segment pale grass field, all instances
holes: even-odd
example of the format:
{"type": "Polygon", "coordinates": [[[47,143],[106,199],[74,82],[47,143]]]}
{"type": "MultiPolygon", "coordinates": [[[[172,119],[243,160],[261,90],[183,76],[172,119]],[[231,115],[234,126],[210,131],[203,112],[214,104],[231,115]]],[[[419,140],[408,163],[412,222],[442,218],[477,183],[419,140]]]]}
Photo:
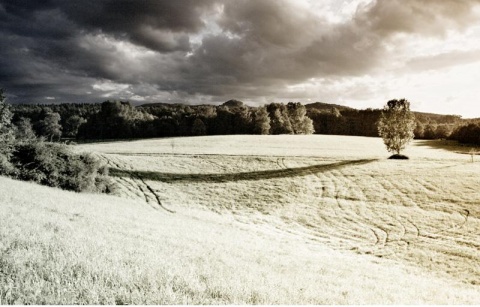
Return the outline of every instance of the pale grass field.
{"type": "Polygon", "coordinates": [[[390,161],[380,139],[331,136],[220,136],[90,144],[75,146],[78,151],[93,151],[109,162],[116,180],[118,197],[99,195],[76,194],[0,178],[0,303],[97,304],[131,303],[136,304],[221,304],[225,303],[270,304],[480,304],[480,225],[479,221],[480,185],[480,162],[470,163],[470,156],[424,146],[412,146],[405,152],[411,157],[410,161],[390,161]]]}
{"type": "Polygon", "coordinates": [[[0,278],[0,304],[225,304],[247,303],[252,304],[300,304],[427,303],[478,303],[480,292],[477,287],[434,275],[424,270],[389,260],[334,250],[322,244],[313,244],[285,232],[278,232],[272,227],[241,224],[230,218],[205,211],[189,210],[188,214],[180,213],[172,214],[156,210],[142,202],[101,195],[76,194],[7,179],[0,177],[2,192],[0,196],[1,271],[0,278]]]}

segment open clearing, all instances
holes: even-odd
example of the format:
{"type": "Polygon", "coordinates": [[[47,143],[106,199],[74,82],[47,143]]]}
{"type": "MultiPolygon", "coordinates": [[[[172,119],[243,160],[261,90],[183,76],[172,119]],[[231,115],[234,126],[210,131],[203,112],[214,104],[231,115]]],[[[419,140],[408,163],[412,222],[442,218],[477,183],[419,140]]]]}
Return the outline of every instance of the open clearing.
{"type": "Polygon", "coordinates": [[[414,142],[405,153],[412,159],[407,161],[389,160],[380,138],[315,136],[228,136],[162,139],[77,145],[77,150],[96,152],[110,164],[119,197],[75,194],[13,181],[2,178],[1,244],[3,276],[28,274],[29,262],[54,266],[31,280],[45,283],[44,292],[29,292],[28,282],[2,279],[1,302],[64,303],[320,303],[340,304],[383,303],[480,303],[480,177],[480,162],[470,163],[470,156],[431,147],[428,142],[414,142]],[[72,264],[78,265],[83,275],[73,277],[72,264]],[[85,290],[86,294],[78,295],[77,287],[85,290]],[[24,189],[20,196],[10,191],[24,189]],[[36,201],[26,200],[34,194],[36,201]]]}

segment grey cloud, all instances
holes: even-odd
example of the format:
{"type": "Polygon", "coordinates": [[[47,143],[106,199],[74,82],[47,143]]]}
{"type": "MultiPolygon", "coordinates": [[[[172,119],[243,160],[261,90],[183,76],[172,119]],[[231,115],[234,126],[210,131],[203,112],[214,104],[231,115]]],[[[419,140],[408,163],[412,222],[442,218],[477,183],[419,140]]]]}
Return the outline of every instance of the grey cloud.
{"type": "MultiPolygon", "coordinates": [[[[296,4],[294,0],[174,0],[103,0],[73,1],[51,0],[34,1],[20,0],[0,0],[0,65],[0,85],[17,96],[17,101],[25,101],[33,97],[58,96],[72,99],[92,90],[86,98],[101,97],[102,92],[92,88],[92,84],[99,80],[128,84],[130,88],[121,95],[135,94],[151,97],[168,92],[179,99],[191,97],[209,97],[213,100],[236,97],[253,100],[257,97],[291,95],[286,89],[288,85],[305,82],[311,78],[324,79],[332,82],[347,77],[364,75],[383,69],[392,54],[385,46],[398,34],[421,36],[441,36],[451,29],[464,30],[475,16],[472,7],[480,1],[455,0],[436,1],[430,0],[401,0],[376,1],[358,8],[352,19],[339,24],[331,24],[322,16],[296,4]],[[206,33],[208,23],[218,26],[216,33],[206,33]],[[200,45],[192,44],[192,38],[201,36],[200,45]],[[132,47],[140,55],[127,54],[132,47]],[[219,7],[224,8],[215,15],[219,7]]],[[[425,59],[414,60],[406,66],[424,69],[446,63],[458,63],[454,56],[443,55],[429,61],[425,59]]]]}
{"type": "Polygon", "coordinates": [[[161,52],[178,51],[176,50],[186,51],[190,49],[190,45],[187,33],[196,33],[205,25],[202,16],[205,10],[209,10],[214,2],[210,0],[197,1],[193,0],[178,0],[174,1],[164,0],[144,0],[140,1],[124,0],[90,0],[88,1],[67,1],[62,8],[68,16],[80,26],[88,30],[98,30],[121,37],[127,38],[138,44],[161,52]]]}
{"type": "Polygon", "coordinates": [[[1,13],[3,18],[0,22],[2,28],[19,35],[30,37],[54,37],[58,39],[77,35],[86,31],[96,33],[107,33],[122,39],[128,39],[133,42],[161,52],[169,52],[179,50],[185,51],[191,48],[187,34],[196,33],[204,27],[205,23],[203,19],[204,14],[210,10],[215,2],[211,0],[196,1],[192,0],[178,0],[174,1],[162,0],[97,0],[75,1],[51,0],[34,1],[20,0],[2,0],[0,4],[4,9],[1,13]]]}
{"type": "Polygon", "coordinates": [[[459,30],[467,26],[478,17],[472,8],[480,3],[478,0],[444,0],[440,1],[432,0],[394,0],[384,1],[378,0],[358,9],[354,20],[357,25],[366,27],[382,36],[386,36],[397,33],[413,33],[423,35],[428,35],[439,36],[444,35],[447,30],[455,29],[459,30]]]}
{"type": "Polygon", "coordinates": [[[417,71],[436,70],[454,66],[474,63],[480,61],[480,50],[474,50],[472,51],[455,51],[434,55],[418,57],[411,59],[405,63],[404,71],[417,71]]]}
{"type": "Polygon", "coordinates": [[[330,76],[330,77],[364,73],[369,71],[377,61],[381,60],[384,53],[380,38],[367,32],[351,23],[340,25],[328,25],[325,20],[303,8],[292,6],[292,2],[264,1],[237,1],[225,3],[224,16],[219,23],[223,26],[226,32],[213,36],[205,37],[201,46],[185,64],[194,72],[185,76],[186,79],[192,78],[196,80],[202,78],[203,88],[197,85],[198,93],[215,95],[219,90],[217,84],[231,87],[236,83],[241,86],[257,85],[260,91],[265,89],[265,84],[274,83],[280,88],[284,84],[302,82],[310,78],[330,76]]]}
{"type": "Polygon", "coordinates": [[[45,0],[37,1],[15,0],[0,0],[0,64],[0,86],[14,92],[17,101],[25,101],[37,95],[42,87],[45,91],[52,91],[50,83],[59,82],[59,87],[63,80],[70,80],[72,89],[83,86],[83,78],[102,78],[114,80],[139,78],[135,82],[142,82],[143,76],[151,82],[156,73],[151,72],[153,66],[161,72],[170,73],[167,68],[166,61],[153,59],[153,63],[140,63],[136,68],[127,66],[130,62],[121,56],[116,47],[94,41],[91,37],[114,37],[118,42],[127,41],[157,51],[160,58],[163,53],[173,53],[168,62],[175,62],[178,57],[174,51],[190,51],[189,34],[198,32],[204,26],[203,13],[212,7],[213,1],[194,1],[190,0],[170,1],[75,1],[45,0]],[[31,94],[19,93],[22,86],[31,94]],[[72,78],[63,78],[67,73],[72,78]],[[143,67],[143,74],[138,70],[143,67]],[[35,83],[35,90],[30,86],[35,83]],[[80,78],[77,85],[76,78],[80,78]]]}
{"type": "MultiPolygon", "coordinates": [[[[196,90],[203,94],[218,94],[218,83],[230,88],[237,82],[239,87],[257,84],[260,92],[265,89],[265,83],[274,80],[280,92],[284,83],[300,83],[312,78],[323,78],[337,79],[347,76],[358,76],[382,70],[389,61],[392,53],[385,47],[400,33],[424,36],[440,36],[450,29],[462,30],[475,16],[473,7],[478,1],[412,1],[377,1],[359,8],[351,20],[341,24],[327,24],[321,17],[293,5],[291,1],[261,1],[243,0],[231,2],[225,2],[224,14],[219,22],[225,32],[219,35],[205,38],[202,45],[187,64],[195,70],[194,79],[205,76],[202,81],[203,87],[197,84],[196,90]]],[[[403,49],[399,46],[398,51],[403,49]]]]}
{"type": "Polygon", "coordinates": [[[307,43],[322,32],[323,28],[327,26],[326,21],[307,9],[295,5],[295,2],[282,0],[272,1],[271,0],[265,1],[240,0],[238,1],[225,2],[224,14],[219,22],[223,29],[244,38],[249,41],[255,42],[263,46],[272,46],[284,48],[297,48],[307,43]]]}

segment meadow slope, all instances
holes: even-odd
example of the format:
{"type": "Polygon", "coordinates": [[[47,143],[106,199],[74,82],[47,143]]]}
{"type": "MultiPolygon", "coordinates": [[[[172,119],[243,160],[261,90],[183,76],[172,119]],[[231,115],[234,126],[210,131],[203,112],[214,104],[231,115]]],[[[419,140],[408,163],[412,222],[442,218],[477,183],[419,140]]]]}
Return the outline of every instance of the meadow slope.
{"type": "Polygon", "coordinates": [[[120,194],[126,197],[142,198],[153,205],[177,211],[187,208],[201,208],[232,217],[247,224],[263,225],[299,235],[299,240],[320,242],[338,250],[348,250],[360,254],[370,254],[422,267],[441,275],[447,275],[465,283],[478,284],[480,279],[480,223],[478,218],[480,214],[480,161],[471,163],[471,156],[457,153],[470,148],[446,146],[451,144],[432,141],[416,141],[404,152],[412,158],[408,161],[391,161],[380,138],[314,135],[306,136],[227,136],[161,139],[114,143],[102,143],[80,146],[78,150],[98,151],[112,168],[112,175],[116,176],[120,194]],[[449,149],[438,149],[439,144],[449,149]]]}
{"type": "Polygon", "coordinates": [[[319,136],[224,136],[89,144],[75,147],[80,151],[93,151],[110,163],[119,197],[66,192],[0,177],[0,303],[94,304],[261,303],[303,304],[448,303],[478,304],[480,295],[479,278],[479,179],[480,163],[469,163],[470,157],[417,144],[409,149],[410,161],[388,161],[380,139],[319,136]]]}

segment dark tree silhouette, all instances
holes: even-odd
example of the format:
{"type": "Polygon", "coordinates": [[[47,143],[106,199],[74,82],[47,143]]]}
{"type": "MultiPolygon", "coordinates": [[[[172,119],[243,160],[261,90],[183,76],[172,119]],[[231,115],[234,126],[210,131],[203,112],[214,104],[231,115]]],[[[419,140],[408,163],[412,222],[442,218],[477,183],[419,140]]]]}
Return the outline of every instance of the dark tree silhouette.
{"type": "Polygon", "coordinates": [[[65,122],[64,129],[63,129],[65,137],[76,137],[78,133],[78,131],[81,125],[87,122],[86,119],[78,115],[71,115],[65,122]]]}
{"type": "Polygon", "coordinates": [[[207,129],[204,123],[200,118],[196,118],[193,123],[192,130],[192,134],[195,136],[199,136],[206,135],[207,129]]]}

